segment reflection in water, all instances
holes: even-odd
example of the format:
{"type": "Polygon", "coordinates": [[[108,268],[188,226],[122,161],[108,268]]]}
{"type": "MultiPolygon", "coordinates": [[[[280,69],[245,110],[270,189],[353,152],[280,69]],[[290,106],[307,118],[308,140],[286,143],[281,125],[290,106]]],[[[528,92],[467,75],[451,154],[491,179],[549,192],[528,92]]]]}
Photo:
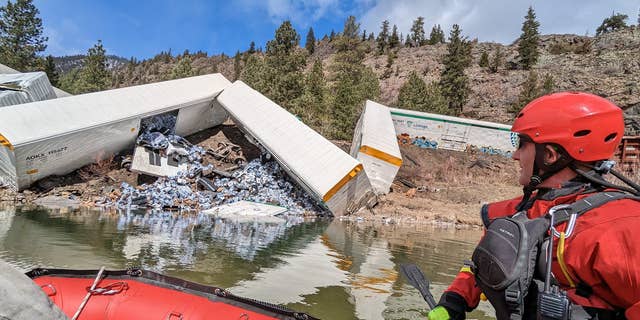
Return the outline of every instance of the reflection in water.
{"type": "MultiPolygon", "coordinates": [[[[82,211],[0,208],[0,258],[23,269],[30,269],[37,265],[65,268],[96,269],[100,266],[119,269],[134,265],[201,283],[229,288],[233,293],[284,305],[296,310],[308,312],[323,319],[423,319],[428,310],[418,291],[408,285],[398,273],[399,263],[417,263],[431,280],[433,293],[437,298],[459,270],[461,262],[469,257],[480,236],[480,231],[438,229],[427,226],[372,225],[364,223],[333,221],[306,221],[302,218],[272,219],[266,221],[221,219],[202,214],[82,211]]],[[[470,318],[486,318],[492,315],[488,304],[481,304],[480,310],[470,314],[470,318]]]]}

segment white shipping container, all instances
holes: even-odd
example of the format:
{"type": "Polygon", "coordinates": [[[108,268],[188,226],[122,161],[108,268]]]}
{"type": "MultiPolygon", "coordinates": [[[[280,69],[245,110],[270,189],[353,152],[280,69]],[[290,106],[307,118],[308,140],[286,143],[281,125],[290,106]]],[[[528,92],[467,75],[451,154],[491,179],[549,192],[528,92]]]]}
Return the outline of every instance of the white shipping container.
{"type": "Polygon", "coordinates": [[[176,134],[187,135],[206,128],[223,123],[228,117],[214,98],[231,83],[219,73],[201,76],[117,89],[0,108],[0,175],[6,184],[18,189],[23,189],[45,176],[66,174],[85,165],[107,158],[116,153],[133,146],[135,140],[139,133],[141,119],[179,109],[176,127],[176,134]]]}
{"type": "Polygon", "coordinates": [[[355,211],[373,198],[373,191],[361,163],[310,128],[290,113],[241,81],[237,81],[224,90],[217,99],[226,110],[237,126],[263,149],[270,153],[289,175],[294,180],[312,196],[327,207],[334,215],[338,216],[355,211]]]}
{"type": "Polygon", "coordinates": [[[402,163],[402,158],[389,108],[385,106],[369,100],[367,100],[365,106],[356,126],[350,152],[351,156],[361,161],[365,171],[376,194],[384,194],[388,193],[391,185],[402,163]]]}
{"type": "MultiPolygon", "coordinates": [[[[0,74],[16,74],[20,73],[20,72],[5,65],[1,64],[0,65],[0,74]]],[[[58,88],[54,87],[52,87],[56,97],[58,98],[63,97],[71,96],[72,95],[58,88]]]]}
{"type": "Polygon", "coordinates": [[[45,73],[43,72],[33,72],[29,73],[0,74],[0,107],[44,100],[55,99],[56,95],[45,73]]]}
{"type": "Polygon", "coordinates": [[[513,144],[515,136],[508,125],[476,120],[441,115],[394,108],[390,108],[392,117],[398,140],[402,144],[413,144],[422,148],[443,149],[462,151],[469,151],[474,150],[482,153],[503,155],[509,157],[515,149],[513,144]]]}

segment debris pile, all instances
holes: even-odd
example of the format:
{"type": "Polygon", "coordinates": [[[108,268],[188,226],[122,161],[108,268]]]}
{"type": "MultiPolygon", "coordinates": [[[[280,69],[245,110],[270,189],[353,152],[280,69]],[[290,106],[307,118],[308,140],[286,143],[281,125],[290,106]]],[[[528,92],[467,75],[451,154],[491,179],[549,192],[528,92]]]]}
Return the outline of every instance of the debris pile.
{"type": "MultiPolygon", "coordinates": [[[[315,201],[302,190],[286,180],[286,176],[277,163],[273,161],[264,164],[258,159],[253,160],[243,167],[236,166],[233,172],[217,170],[213,164],[203,165],[201,161],[209,152],[198,145],[184,146],[180,153],[174,153],[189,160],[188,171],[180,171],[176,176],[162,177],[150,184],[143,184],[135,187],[125,183],[121,183],[121,189],[102,199],[99,204],[107,206],[115,206],[122,209],[151,208],[158,209],[202,210],[224,204],[245,200],[276,205],[286,207],[291,213],[318,212],[324,211],[315,205],[315,201]],[[216,174],[221,177],[211,179],[207,178],[216,174]]],[[[168,136],[172,143],[178,141],[177,136],[168,136]]],[[[157,135],[155,141],[160,140],[157,135]]]]}

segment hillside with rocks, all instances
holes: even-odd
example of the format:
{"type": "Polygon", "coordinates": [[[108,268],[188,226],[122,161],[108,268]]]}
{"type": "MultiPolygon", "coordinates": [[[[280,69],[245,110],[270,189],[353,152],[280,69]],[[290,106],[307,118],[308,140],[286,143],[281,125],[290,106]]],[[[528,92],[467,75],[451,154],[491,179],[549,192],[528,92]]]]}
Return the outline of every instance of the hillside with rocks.
{"type": "MultiPolygon", "coordinates": [[[[574,90],[591,92],[610,99],[623,108],[628,116],[628,134],[640,134],[640,28],[634,26],[596,36],[560,35],[541,35],[540,56],[537,63],[532,69],[538,73],[540,78],[551,74],[555,85],[552,91],[574,90]],[[635,119],[635,125],[630,124],[635,119]]],[[[517,43],[506,44],[479,42],[473,40],[472,65],[465,71],[470,80],[471,93],[459,116],[509,124],[513,116],[508,107],[515,103],[529,72],[517,67],[517,43]],[[505,61],[496,73],[492,73],[485,67],[480,67],[478,63],[483,52],[491,55],[500,46],[505,61]]],[[[443,60],[447,52],[446,44],[426,45],[418,47],[402,47],[397,49],[390,65],[388,54],[376,55],[375,42],[370,40],[367,44],[371,47],[363,63],[373,69],[380,83],[380,102],[391,106],[395,105],[400,87],[405,83],[411,71],[416,71],[428,83],[439,80],[443,60]]],[[[235,80],[234,58],[225,55],[209,56],[202,52],[191,54],[187,53],[178,56],[162,53],[153,58],[139,62],[134,65],[120,64],[113,68],[113,87],[121,87],[165,80],[181,57],[189,55],[194,74],[221,73],[231,80],[235,80]]],[[[335,57],[335,50],[327,38],[317,42],[315,53],[307,57],[307,72],[316,59],[322,60],[325,66],[330,65],[335,57]]],[[[326,67],[324,73],[329,76],[326,67]]]]}

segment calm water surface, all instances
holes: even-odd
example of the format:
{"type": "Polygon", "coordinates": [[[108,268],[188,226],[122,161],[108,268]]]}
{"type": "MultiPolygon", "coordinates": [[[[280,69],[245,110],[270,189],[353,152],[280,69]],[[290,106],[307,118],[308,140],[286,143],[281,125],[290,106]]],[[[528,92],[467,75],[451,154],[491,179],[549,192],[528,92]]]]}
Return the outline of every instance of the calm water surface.
{"type": "MultiPolygon", "coordinates": [[[[153,213],[138,212],[122,213],[85,210],[71,210],[0,207],[0,258],[25,271],[37,266],[63,268],[94,269],[104,266],[109,269],[121,269],[131,266],[137,266],[200,283],[227,288],[236,294],[279,304],[326,319],[424,319],[428,309],[420,294],[398,274],[399,264],[409,262],[418,264],[432,282],[431,288],[436,300],[458,271],[463,260],[469,258],[482,232],[471,230],[440,229],[428,226],[373,225],[360,222],[271,218],[267,220],[224,220],[203,214],[153,213]]],[[[467,316],[472,319],[493,318],[489,304],[481,303],[480,308],[467,316]]]]}

